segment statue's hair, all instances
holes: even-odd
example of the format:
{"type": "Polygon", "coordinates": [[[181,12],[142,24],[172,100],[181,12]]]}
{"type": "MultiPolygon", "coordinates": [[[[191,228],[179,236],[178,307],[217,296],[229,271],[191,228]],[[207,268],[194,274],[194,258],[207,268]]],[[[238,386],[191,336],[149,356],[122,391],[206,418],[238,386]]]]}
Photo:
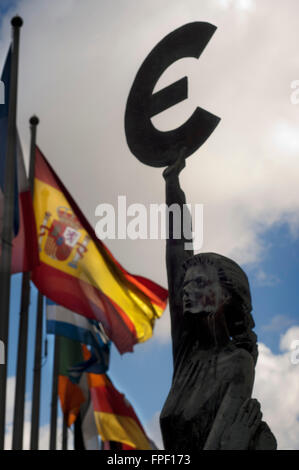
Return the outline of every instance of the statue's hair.
{"type": "Polygon", "coordinates": [[[185,273],[189,267],[201,265],[202,266],[208,265],[213,266],[217,270],[219,279],[222,285],[231,295],[231,300],[227,306],[225,316],[228,329],[234,343],[237,347],[241,347],[249,351],[252,355],[256,363],[258,353],[257,350],[257,336],[252,330],[255,326],[253,318],[251,314],[252,307],[250,289],[247,276],[240,266],[232,260],[219,254],[213,253],[200,253],[187,259],[183,265],[185,273]]]}

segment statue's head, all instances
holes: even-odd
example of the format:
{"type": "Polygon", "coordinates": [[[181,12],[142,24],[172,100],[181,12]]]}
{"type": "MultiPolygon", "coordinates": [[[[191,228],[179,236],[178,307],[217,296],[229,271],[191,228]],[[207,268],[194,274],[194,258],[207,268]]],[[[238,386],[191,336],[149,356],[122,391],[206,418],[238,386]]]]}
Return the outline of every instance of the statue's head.
{"type": "Polygon", "coordinates": [[[251,298],[248,280],[246,275],[239,265],[232,260],[216,253],[202,253],[189,258],[184,264],[184,269],[185,273],[183,287],[184,313],[198,314],[214,313],[224,305],[237,301],[240,309],[245,312],[251,312],[251,298]]]}
{"type": "Polygon", "coordinates": [[[248,339],[248,335],[254,335],[253,341],[256,341],[256,335],[251,331],[254,326],[254,322],[251,313],[252,308],[251,303],[251,297],[248,279],[245,273],[237,263],[230,259],[221,255],[214,253],[202,253],[189,258],[184,264],[183,299],[184,315],[189,315],[210,316],[217,316],[223,314],[230,338],[239,338],[246,337],[246,342],[248,339]]]}

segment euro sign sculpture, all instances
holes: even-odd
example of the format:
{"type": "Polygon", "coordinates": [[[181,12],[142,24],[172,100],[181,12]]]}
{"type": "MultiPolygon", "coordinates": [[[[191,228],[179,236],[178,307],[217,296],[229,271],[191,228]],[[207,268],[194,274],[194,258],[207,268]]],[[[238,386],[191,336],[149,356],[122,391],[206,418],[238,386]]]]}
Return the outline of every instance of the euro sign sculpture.
{"type": "Polygon", "coordinates": [[[154,94],[153,93],[154,87],[163,73],[171,64],[180,59],[187,57],[199,58],[217,28],[209,23],[195,22],[183,26],[169,34],[160,42],[156,46],[147,57],[140,68],[133,83],[127,102],[125,117],[125,130],[128,145],[131,151],[141,162],[154,167],[161,167],[170,165],[181,155],[186,158],[195,152],[208,138],[219,123],[220,118],[201,108],[197,107],[189,119],[179,128],[166,132],[158,131],[150,121],[153,116],[182,101],[188,97],[188,83],[187,76],[154,94]]]}
{"type": "MultiPolygon", "coordinates": [[[[169,219],[169,236],[167,240],[166,255],[174,371],[171,388],[160,416],[161,428],[165,450],[181,453],[203,450],[276,450],[276,440],[267,424],[263,421],[259,402],[252,398],[255,366],[258,356],[257,337],[253,330],[254,324],[249,283],[246,275],[239,265],[232,260],[216,253],[201,253],[194,256],[193,249],[185,250],[185,240],[182,227],[174,226],[183,222],[173,218],[169,219]],[[180,228],[181,238],[173,236],[180,228]]],[[[180,127],[168,132],[160,132],[152,124],[150,117],[187,98],[187,77],[183,78],[153,95],[153,90],[162,73],[175,61],[184,57],[199,57],[216,30],[215,26],[207,23],[197,22],[185,25],[169,34],[153,49],[139,69],[128,98],[125,116],[125,128],[128,145],[131,151],[141,162],[154,167],[167,167],[163,173],[166,184],[166,203],[169,207],[174,204],[179,205],[182,214],[186,199],[179,182],[179,175],[185,165],[185,160],[205,142],[215,129],[221,119],[202,108],[196,108],[191,117],[180,127]]]]}

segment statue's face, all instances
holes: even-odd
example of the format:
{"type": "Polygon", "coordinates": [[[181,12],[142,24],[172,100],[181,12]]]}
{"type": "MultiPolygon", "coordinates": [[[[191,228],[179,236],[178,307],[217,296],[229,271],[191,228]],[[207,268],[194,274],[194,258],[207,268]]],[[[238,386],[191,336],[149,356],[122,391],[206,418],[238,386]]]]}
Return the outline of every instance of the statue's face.
{"type": "Polygon", "coordinates": [[[198,265],[189,267],[185,275],[183,287],[183,301],[184,313],[198,314],[196,313],[205,314],[216,313],[228,300],[230,296],[229,292],[222,286],[219,280],[217,269],[210,265],[198,265]]]}

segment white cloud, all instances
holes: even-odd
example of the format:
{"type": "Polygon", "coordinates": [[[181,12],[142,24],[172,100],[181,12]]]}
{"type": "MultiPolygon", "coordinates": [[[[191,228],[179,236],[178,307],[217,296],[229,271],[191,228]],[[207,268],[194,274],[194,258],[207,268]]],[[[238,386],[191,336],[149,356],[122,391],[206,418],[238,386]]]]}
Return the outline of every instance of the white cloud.
{"type": "Polygon", "coordinates": [[[263,344],[259,344],[259,357],[256,369],[255,385],[253,395],[261,402],[263,415],[263,419],[268,423],[277,439],[279,449],[299,449],[299,404],[298,400],[299,388],[298,373],[299,375],[299,365],[293,365],[291,362],[291,344],[294,339],[299,339],[299,327],[292,327],[282,336],[280,344],[281,354],[275,354],[263,344]]]}
{"type": "Polygon", "coordinates": [[[153,336],[152,341],[156,341],[161,344],[166,344],[170,342],[171,338],[170,317],[169,309],[169,305],[167,305],[167,307],[161,318],[157,321],[156,322],[153,336]]]}
{"type": "Polygon", "coordinates": [[[281,121],[276,123],[274,128],[272,137],[276,146],[281,152],[285,152],[285,158],[289,159],[293,157],[297,157],[299,151],[299,147],[298,128],[290,123],[286,121],[281,121]]]}
{"type": "Polygon", "coordinates": [[[271,318],[271,322],[267,324],[262,326],[261,329],[264,331],[278,332],[294,324],[294,319],[291,318],[286,315],[276,315],[271,318]]]}
{"type": "Polygon", "coordinates": [[[281,336],[280,343],[280,347],[281,351],[288,352],[290,352],[292,349],[291,345],[294,340],[299,340],[299,326],[295,326],[291,328],[285,333],[285,334],[281,336]]]}
{"type": "Polygon", "coordinates": [[[258,269],[255,278],[259,286],[267,286],[271,287],[277,285],[279,282],[280,284],[280,280],[277,276],[270,274],[266,273],[263,269],[258,269]]]}
{"type": "Polygon", "coordinates": [[[250,10],[254,8],[255,6],[253,0],[237,0],[237,4],[238,8],[242,9],[243,10],[250,10]]]}
{"type": "Polygon", "coordinates": [[[163,449],[164,449],[162,437],[161,433],[159,420],[160,412],[156,412],[153,416],[151,420],[146,423],[145,426],[147,434],[152,441],[154,442],[158,449],[162,450],[163,449]]]}
{"type": "Polygon", "coordinates": [[[219,6],[222,8],[228,8],[232,7],[238,9],[246,11],[249,11],[255,8],[255,3],[251,0],[215,0],[215,5],[219,6]]]}
{"type": "MultiPolygon", "coordinates": [[[[15,377],[9,377],[7,381],[7,392],[6,415],[5,449],[9,451],[12,447],[13,420],[15,389],[15,377]]],[[[30,447],[31,419],[31,401],[26,396],[25,407],[23,442],[23,450],[28,450],[30,447]]],[[[49,450],[50,430],[49,422],[39,427],[39,450],[49,450]]],[[[58,415],[57,424],[57,449],[61,449],[62,445],[62,417],[58,415]]],[[[68,448],[69,450],[73,449],[73,435],[72,430],[68,430],[68,448]]]]}

